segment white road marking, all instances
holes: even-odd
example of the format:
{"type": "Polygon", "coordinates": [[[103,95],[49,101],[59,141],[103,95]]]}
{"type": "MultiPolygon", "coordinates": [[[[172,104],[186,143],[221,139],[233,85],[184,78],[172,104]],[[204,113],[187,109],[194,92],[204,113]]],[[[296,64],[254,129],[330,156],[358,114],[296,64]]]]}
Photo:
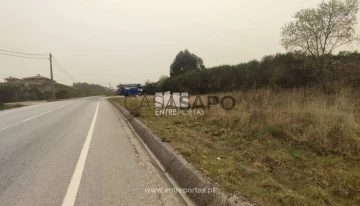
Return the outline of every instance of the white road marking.
{"type": "Polygon", "coordinates": [[[79,158],[74,172],[70,183],[68,187],[66,195],[63,201],[62,206],[73,206],[75,203],[76,198],[79,187],[81,181],[82,175],[84,168],[90,145],[94,130],[98,112],[99,104],[97,101],[97,105],[93,119],[86,138],[79,158]]]}
{"type": "MultiPolygon", "coordinates": [[[[38,117],[42,116],[49,113],[62,108],[72,104],[75,104],[73,103],[65,105],[64,105],[50,110],[46,112],[44,112],[35,116],[31,117],[19,122],[6,127],[0,129],[0,131],[2,131],[18,125],[34,119],[38,117]]],[[[75,103],[78,102],[77,100],[75,103]]]]}

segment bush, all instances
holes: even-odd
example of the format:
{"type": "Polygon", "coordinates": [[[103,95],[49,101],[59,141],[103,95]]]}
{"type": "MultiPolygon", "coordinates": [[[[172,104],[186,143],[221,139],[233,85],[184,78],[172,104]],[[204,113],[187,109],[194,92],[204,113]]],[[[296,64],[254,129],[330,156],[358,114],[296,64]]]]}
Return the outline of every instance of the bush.
{"type": "MultiPolygon", "coordinates": [[[[236,65],[223,65],[207,69],[190,71],[179,75],[164,79],[155,83],[147,83],[143,90],[153,93],[163,91],[185,91],[198,94],[219,92],[239,90],[240,89],[244,90],[260,88],[296,88],[316,86],[320,85],[318,71],[314,67],[309,57],[296,53],[288,53],[284,54],[278,54],[264,57],[261,61],[254,60],[247,63],[243,63],[236,65]]],[[[358,63],[360,60],[360,54],[356,52],[352,53],[345,53],[343,52],[337,55],[330,56],[330,59],[326,76],[327,84],[328,89],[335,86],[346,83],[346,86],[356,87],[360,85],[360,68],[358,63]]]]}

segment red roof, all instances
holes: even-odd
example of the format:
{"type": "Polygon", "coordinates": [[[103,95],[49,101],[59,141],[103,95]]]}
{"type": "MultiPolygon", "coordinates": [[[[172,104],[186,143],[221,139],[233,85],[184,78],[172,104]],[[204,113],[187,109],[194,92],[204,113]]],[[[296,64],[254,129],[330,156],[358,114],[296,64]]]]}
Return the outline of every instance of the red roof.
{"type": "Polygon", "coordinates": [[[18,78],[9,76],[8,78],[5,78],[5,80],[21,80],[19,79],[18,78]]]}
{"type": "Polygon", "coordinates": [[[37,76],[22,78],[25,79],[49,79],[49,78],[41,76],[39,73],[37,76]]]}

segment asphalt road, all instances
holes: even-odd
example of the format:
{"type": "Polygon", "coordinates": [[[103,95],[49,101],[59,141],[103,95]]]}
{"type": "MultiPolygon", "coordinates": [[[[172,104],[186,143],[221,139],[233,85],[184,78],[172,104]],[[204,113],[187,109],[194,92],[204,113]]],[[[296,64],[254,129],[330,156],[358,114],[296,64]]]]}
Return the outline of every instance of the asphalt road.
{"type": "Polygon", "coordinates": [[[145,188],[166,188],[170,187],[152,163],[150,159],[123,120],[119,119],[112,106],[104,99],[100,97],[93,97],[89,98],[55,102],[36,105],[0,112],[0,205],[27,205],[126,205],[183,205],[177,195],[169,193],[146,193],[145,188]]]}

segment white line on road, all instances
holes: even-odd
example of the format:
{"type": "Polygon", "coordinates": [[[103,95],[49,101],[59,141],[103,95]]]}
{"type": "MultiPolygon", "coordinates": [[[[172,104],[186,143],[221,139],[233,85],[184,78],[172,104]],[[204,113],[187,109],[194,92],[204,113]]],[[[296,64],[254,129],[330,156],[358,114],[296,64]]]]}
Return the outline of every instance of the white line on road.
{"type": "MultiPolygon", "coordinates": [[[[60,109],[69,105],[71,104],[66,104],[68,105],[64,105],[50,110],[46,112],[44,112],[35,116],[29,118],[19,122],[6,127],[0,129],[0,131],[2,131],[10,128],[15,126],[26,122],[36,118],[44,115],[54,111],[60,109]]],[[[77,102],[79,101],[74,102],[76,103],[77,102]]],[[[70,103],[73,104],[74,104],[74,103],[70,103]]]]}
{"type": "Polygon", "coordinates": [[[86,160],[90,145],[94,130],[98,112],[99,104],[99,102],[97,102],[97,106],[95,112],[91,125],[86,138],[79,158],[74,172],[70,183],[68,187],[66,195],[63,201],[62,206],[72,206],[74,205],[81,180],[86,160]]]}

